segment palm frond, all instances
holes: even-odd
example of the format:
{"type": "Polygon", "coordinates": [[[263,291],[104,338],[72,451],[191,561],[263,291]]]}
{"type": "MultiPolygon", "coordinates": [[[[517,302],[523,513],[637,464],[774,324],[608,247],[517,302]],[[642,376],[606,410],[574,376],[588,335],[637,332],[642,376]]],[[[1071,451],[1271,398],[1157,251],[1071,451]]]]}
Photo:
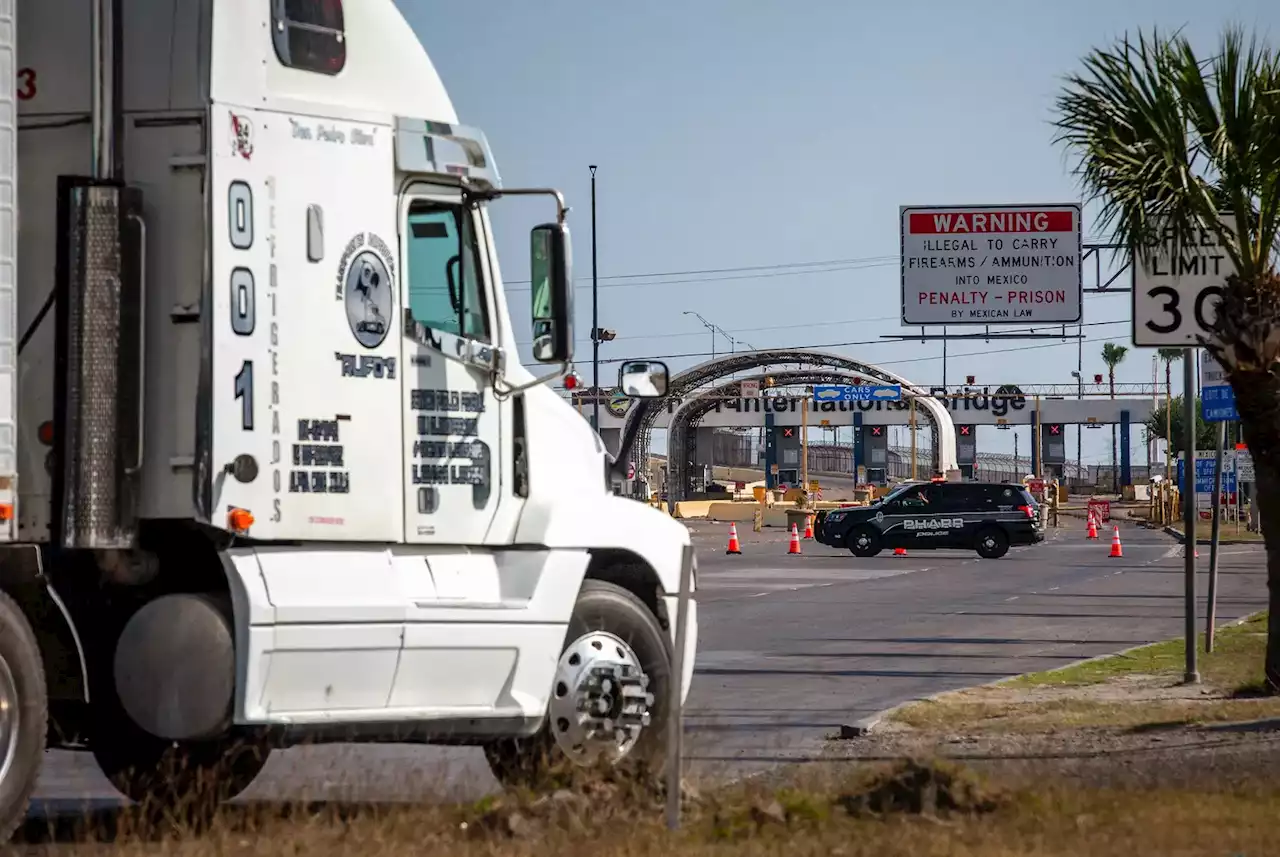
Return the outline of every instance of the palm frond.
{"type": "Polygon", "coordinates": [[[1139,35],[1136,45],[1127,39],[1088,54],[1083,60],[1084,72],[1069,76],[1058,100],[1055,142],[1064,144],[1080,158],[1076,171],[1089,198],[1100,203],[1100,223],[1121,243],[1147,256],[1158,243],[1170,242],[1175,254],[1204,231],[1213,234],[1243,277],[1274,269],[1280,234],[1280,59],[1236,28],[1225,31],[1215,55],[1202,59],[1185,36],[1139,35]]]}

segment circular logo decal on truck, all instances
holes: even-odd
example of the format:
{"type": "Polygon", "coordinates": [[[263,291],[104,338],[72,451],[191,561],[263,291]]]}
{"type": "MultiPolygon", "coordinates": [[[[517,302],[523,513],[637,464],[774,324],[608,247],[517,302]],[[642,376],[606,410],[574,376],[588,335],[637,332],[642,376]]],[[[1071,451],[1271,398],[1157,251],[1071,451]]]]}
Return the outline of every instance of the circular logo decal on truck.
{"type": "Polygon", "coordinates": [[[374,349],[383,343],[389,333],[394,317],[393,269],[387,246],[378,236],[370,233],[356,236],[348,245],[343,255],[345,269],[341,275],[342,297],[349,326],[356,340],[366,349],[374,349]]]}

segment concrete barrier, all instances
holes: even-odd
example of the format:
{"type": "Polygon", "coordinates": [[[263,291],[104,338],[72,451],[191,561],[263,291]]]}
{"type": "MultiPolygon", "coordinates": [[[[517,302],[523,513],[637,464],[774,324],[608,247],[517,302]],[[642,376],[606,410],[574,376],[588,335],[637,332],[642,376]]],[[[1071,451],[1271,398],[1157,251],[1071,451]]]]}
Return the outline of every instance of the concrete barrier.
{"type": "Polygon", "coordinates": [[[748,523],[753,521],[755,511],[761,507],[755,503],[744,503],[716,502],[711,504],[707,514],[707,518],[718,521],[741,523],[748,523]]]}
{"type": "Polygon", "coordinates": [[[699,500],[697,501],[688,501],[676,502],[674,516],[676,519],[707,518],[711,506],[722,504],[718,501],[699,500]]]}

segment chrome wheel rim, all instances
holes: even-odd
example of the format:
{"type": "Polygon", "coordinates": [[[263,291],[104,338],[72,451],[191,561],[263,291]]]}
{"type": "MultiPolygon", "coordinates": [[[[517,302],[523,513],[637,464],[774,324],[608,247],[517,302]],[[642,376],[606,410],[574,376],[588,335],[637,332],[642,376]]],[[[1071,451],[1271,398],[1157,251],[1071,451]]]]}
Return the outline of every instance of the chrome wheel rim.
{"type": "Polygon", "coordinates": [[[567,647],[558,662],[549,708],[550,726],[557,745],[573,762],[586,765],[603,759],[611,763],[621,760],[634,748],[645,728],[649,726],[654,697],[648,690],[650,681],[633,649],[616,635],[603,631],[591,631],[581,636],[567,647]]]}
{"type": "Polygon", "coordinates": [[[15,679],[7,661],[0,657],[0,783],[5,781],[12,767],[17,751],[20,716],[19,697],[15,679]]]}

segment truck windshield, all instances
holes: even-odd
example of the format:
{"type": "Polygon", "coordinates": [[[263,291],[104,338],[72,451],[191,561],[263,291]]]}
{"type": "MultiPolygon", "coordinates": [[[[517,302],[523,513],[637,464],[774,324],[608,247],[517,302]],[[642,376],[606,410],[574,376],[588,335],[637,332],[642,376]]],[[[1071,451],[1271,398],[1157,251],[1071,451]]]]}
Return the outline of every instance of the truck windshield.
{"type": "Polygon", "coordinates": [[[416,200],[410,207],[407,226],[405,280],[406,301],[415,320],[435,330],[488,342],[490,335],[486,302],[481,278],[479,246],[469,216],[464,217],[461,206],[416,200]],[[463,243],[466,247],[466,264],[461,264],[463,243]]]}

